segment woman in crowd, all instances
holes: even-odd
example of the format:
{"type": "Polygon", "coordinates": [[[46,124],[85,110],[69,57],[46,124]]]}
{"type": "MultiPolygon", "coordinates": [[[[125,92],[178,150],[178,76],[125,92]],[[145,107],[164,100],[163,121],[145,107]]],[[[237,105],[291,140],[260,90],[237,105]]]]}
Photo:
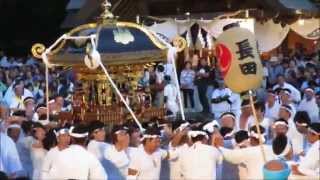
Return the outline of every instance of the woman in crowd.
{"type": "Polygon", "coordinates": [[[192,66],[190,61],[189,63],[189,61],[185,63],[185,67],[182,71],[180,77],[181,88],[183,92],[184,102],[184,107],[187,108],[188,108],[188,98],[192,109],[193,111],[195,106],[194,99],[194,87],[195,71],[191,69],[192,66]]]}

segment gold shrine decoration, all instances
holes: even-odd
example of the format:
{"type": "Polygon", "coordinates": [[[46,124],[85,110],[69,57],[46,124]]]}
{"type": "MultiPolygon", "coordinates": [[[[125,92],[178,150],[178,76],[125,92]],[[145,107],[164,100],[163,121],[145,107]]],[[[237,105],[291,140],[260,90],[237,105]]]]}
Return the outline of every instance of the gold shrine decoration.
{"type": "Polygon", "coordinates": [[[43,52],[44,54],[45,49],[46,49],[44,45],[39,43],[37,43],[33,45],[31,51],[32,55],[36,58],[40,59],[42,58],[41,56],[43,52]]]}
{"type": "Polygon", "coordinates": [[[183,37],[179,36],[178,36],[174,38],[173,41],[173,46],[176,47],[178,52],[179,52],[183,51],[186,47],[187,46],[187,42],[183,37]]]}

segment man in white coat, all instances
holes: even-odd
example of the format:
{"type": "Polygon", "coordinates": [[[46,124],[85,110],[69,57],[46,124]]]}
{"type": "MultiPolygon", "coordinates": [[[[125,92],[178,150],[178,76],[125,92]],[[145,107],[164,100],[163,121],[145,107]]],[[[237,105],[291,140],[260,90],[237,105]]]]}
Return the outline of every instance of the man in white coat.
{"type": "Polygon", "coordinates": [[[70,142],[71,140],[69,134],[69,130],[66,128],[59,128],[54,130],[57,142],[57,145],[49,150],[45,157],[43,161],[41,175],[41,179],[48,179],[53,178],[49,175],[52,173],[55,174],[54,169],[51,168],[54,167],[54,159],[59,156],[62,151],[69,147],[70,142]]]}
{"type": "Polygon", "coordinates": [[[285,83],[285,79],[283,75],[278,75],[277,78],[277,83],[273,88],[273,90],[276,90],[280,88],[283,89],[289,89],[291,92],[291,97],[294,103],[296,104],[300,102],[301,98],[301,94],[299,90],[297,89],[292,85],[286,82],[285,83]]]}
{"type": "Polygon", "coordinates": [[[191,140],[193,144],[185,150],[185,152],[181,154],[180,160],[181,166],[182,175],[184,179],[216,179],[217,174],[216,169],[217,164],[222,162],[222,154],[218,150],[218,149],[211,145],[208,145],[209,137],[207,133],[201,129],[195,129],[188,132],[188,136],[191,140]]]}
{"type": "Polygon", "coordinates": [[[52,169],[55,173],[51,175],[52,179],[98,179],[105,180],[107,179],[107,175],[104,170],[98,159],[92,154],[85,149],[85,143],[88,136],[88,132],[87,127],[81,124],[76,125],[70,128],[69,133],[72,138],[72,144],[68,148],[60,152],[59,156],[55,158],[52,169]]]}
{"type": "Polygon", "coordinates": [[[319,108],[316,102],[315,93],[313,89],[311,88],[306,88],[304,91],[304,97],[300,103],[297,109],[299,111],[306,111],[308,114],[312,122],[319,122],[319,108]]]}
{"type": "Polygon", "coordinates": [[[166,76],[164,77],[167,84],[164,89],[164,99],[165,105],[168,111],[169,110],[175,117],[179,110],[178,99],[178,90],[176,86],[171,82],[171,78],[170,76],[166,76]]]}
{"type": "Polygon", "coordinates": [[[306,154],[306,155],[299,164],[300,165],[296,165],[292,166],[293,174],[301,175],[310,177],[310,179],[319,179],[320,177],[320,155],[319,151],[320,147],[320,123],[312,123],[309,128],[308,130],[308,134],[307,136],[308,140],[312,145],[306,154]]]}
{"type": "MultiPolygon", "coordinates": [[[[225,160],[226,160],[232,163],[237,164],[244,163],[246,166],[248,171],[247,174],[247,179],[263,179],[263,170],[264,162],[262,154],[261,149],[259,146],[259,143],[257,131],[255,127],[252,127],[250,133],[250,141],[251,147],[244,148],[240,149],[233,149],[233,150],[221,147],[219,148],[221,151],[225,160]]],[[[263,145],[264,150],[266,157],[266,161],[271,160],[275,158],[271,146],[264,144],[263,145]]],[[[264,128],[260,126],[261,134],[265,133],[263,132],[264,128]]]]}
{"type": "Polygon", "coordinates": [[[211,111],[216,119],[220,117],[224,112],[228,112],[231,110],[231,106],[232,102],[230,99],[232,92],[230,89],[225,87],[224,82],[225,81],[220,80],[219,83],[219,88],[214,90],[211,99],[211,111]]]}
{"type": "Polygon", "coordinates": [[[15,178],[17,177],[17,173],[23,170],[19,157],[19,155],[17,151],[16,146],[12,139],[2,132],[0,130],[0,171],[4,172],[9,178],[15,178]]]}
{"type": "Polygon", "coordinates": [[[128,178],[130,179],[143,180],[149,179],[156,180],[160,179],[160,175],[161,161],[166,158],[168,158],[168,152],[163,150],[159,148],[160,146],[160,134],[161,136],[160,130],[156,127],[151,127],[147,129],[146,130],[142,138],[142,144],[144,144],[140,146],[131,154],[130,159],[131,157],[128,172],[128,178]]]}

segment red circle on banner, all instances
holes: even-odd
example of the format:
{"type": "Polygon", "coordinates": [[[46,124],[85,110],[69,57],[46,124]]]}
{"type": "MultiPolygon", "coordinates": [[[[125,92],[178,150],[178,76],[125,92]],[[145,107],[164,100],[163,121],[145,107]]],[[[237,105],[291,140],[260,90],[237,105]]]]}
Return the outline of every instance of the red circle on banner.
{"type": "Polygon", "coordinates": [[[229,48],[222,44],[217,44],[216,49],[216,54],[219,61],[220,69],[223,76],[225,76],[228,72],[230,68],[232,59],[232,55],[230,50],[229,49],[229,48]]]}

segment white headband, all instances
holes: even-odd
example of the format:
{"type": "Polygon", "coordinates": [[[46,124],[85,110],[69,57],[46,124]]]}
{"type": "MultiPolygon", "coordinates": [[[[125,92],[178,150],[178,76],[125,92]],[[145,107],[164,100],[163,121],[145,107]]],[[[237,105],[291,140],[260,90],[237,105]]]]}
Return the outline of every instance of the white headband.
{"type": "Polygon", "coordinates": [[[226,136],[223,137],[232,137],[233,133],[234,135],[234,130],[232,130],[232,131],[224,135],[226,136]]]}
{"type": "Polygon", "coordinates": [[[292,147],[291,143],[290,142],[288,138],[287,143],[285,149],[282,151],[283,152],[276,156],[280,157],[283,157],[287,155],[290,151],[292,147]]]}
{"type": "Polygon", "coordinates": [[[191,124],[188,122],[186,122],[182,124],[177,128],[180,132],[182,131],[191,124]]]}
{"type": "Polygon", "coordinates": [[[307,127],[309,125],[306,123],[302,123],[296,122],[296,125],[301,126],[307,127]]]}
{"type": "Polygon", "coordinates": [[[114,134],[120,134],[121,132],[125,132],[129,131],[125,129],[122,129],[115,131],[114,134]]]}
{"type": "Polygon", "coordinates": [[[286,122],[281,121],[278,121],[274,122],[272,127],[274,128],[279,125],[283,125],[287,127],[288,127],[288,124],[284,123],[286,122]]]}
{"type": "Polygon", "coordinates": [[[21,129],[21,126],[17,124],[12,124],[8,126],[8,130],[10,128],[14,128],[21,129]]]}
{"type": "Polygon", "coordinates": [[[157,138],[161,137],[158,135],[154,135],[144,134],[140,140],[143,141],[145,139],[150,138],[154,139],[152,138],[157,138]]]}
{"type": "Polygon", "coordinates": [[[50,122],[47,118],[46,120],[38,120],[39,123],[44,126],[48,125],[50,122]]]}
{"type": "MultiPolygon", "coordinates": [[[[250,131],[250,137],[251,137],[255,138],[259,140],[259,134],[253,131],[250,131]]],[[[261,134],[262,143],[266,142],[265,141],[265,139],[264,134],[261,134]]]]}
{"type": "Polygon", "coordinates": [[[279,107],[286,110],[290,113],[291,117],[293,114],[293,113],[292,109],[288,109],[290,108],[283,106],[279,107]]]}
{"type": "Polygon", "coordinates": [[[200,135],[202,135],[206,137],[208,140],[209,138],[206,132],[202,131],[189,131],[188,134],[189,137],[192,138],[196,137],[200,135]]]}
{"type": "Polygon", "coordinates": [[[310,88],[306,88],[305,91],[309,91],[313,93],[314,93],[314,90],[310,88]]]}
{"type": "Polygon", "coordinates": [[[311,128],[308,128],[308,132],[309,130],[310,132],[319,136],[320,136],[320,133],[317,132],[311,128]]]}
{"type": "Polygon", "coordinates": [[[57,137],[60,135],[69,133],[69,130],[67,128],[63,128],[59,130],[58,131],[54,130],[54,133],[56,136],[57,137]]]}
{"type": "Polygon", "coordinates": [[[246,146],[250,144],[250,143],[249,139],[245,139],[239,143],[236,142],[235,139],[232,139],[232,142],[233,146],[241,147],[242,146],[246,146]]]}
{"type": "Polygon", "coordinates": [[[214,126],[218,126],[219,128],[219,125],[217,121],[215,120],[214,120],[210,122],[205,125],[204,125],[202,129],[205,131],[208,131],[209,133],[213,133],[215,129],[214,130],[214,126]]]}
{"type": "Polygon", "coordinates": [[[88,132],[80,134],[81,133],[74,133],[72,132],[74,128],[74,126],[72,126],[69,131],[70,136],[71,136],[75,138],[84,138],[88,136],[88,132]]]}

